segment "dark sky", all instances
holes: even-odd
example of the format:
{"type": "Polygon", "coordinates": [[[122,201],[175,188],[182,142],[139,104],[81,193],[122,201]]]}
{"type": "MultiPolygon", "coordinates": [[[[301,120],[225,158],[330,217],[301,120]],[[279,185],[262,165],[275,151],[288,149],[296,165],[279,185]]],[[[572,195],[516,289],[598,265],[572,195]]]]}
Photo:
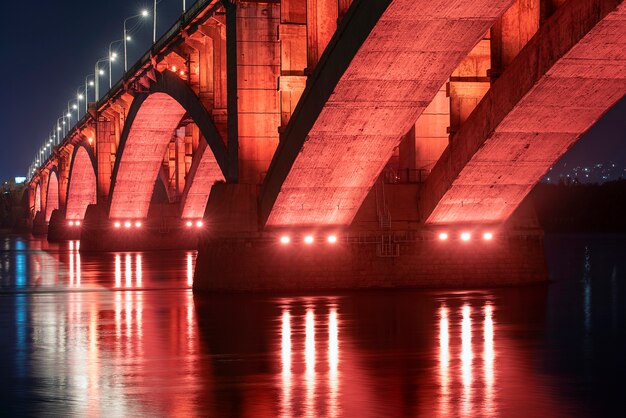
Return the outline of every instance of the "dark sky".
{"type": "MultiPolygon", "coordinates": [[[[0,7],[0,54],[2,58],[0,68],[0,180],[26,174],[27,168],[41,144],[46,138],[69,100],[75,96],[77,88],[84,83],[85,75],[93,73],[96,59],[106,56],[109,42],[121,38],[123,20],[145,8],[152,9],[152,0],[54,0],[34,0],[30,1],[3,1],[0,7]]],[[[568,153],[557,166],[566,162],[579,165],[612,161],[626,167],[626,99],[623,99],[599,121],[568,153]]],[[[165,32],[179,15],[182,9],[182,0],[159,0],[158,9],[157,36],[165,32]]],[[[152,32],[151,17],[143,25],[129,46],[129,66],[148,50],[152,32]]],[[[115,81],[121,76],[120,64],[113,71],[115,81]]],[[[187,0],[187,8],[196,0],[187,0]]]]}
{"type": "MultiPolygon", "coordinates": [[[[109,42],[122,38],[124,18],[140,13],[143,8],[152,9],[152,0],[32,0],[28,1],[2,1],[0,7],[0,143],[0,179],[5,180],[17,176],[25,175],[35,154],[67,106],[67,102],[75,97],[77,88],[84,84],[85,76],[93,73],[96,60],[108,55],[109,42]]],[[[157,23],[157,38],[173,24],[182,11],[182,0],[160,0],[158,4],[157,23]]],[[[152,39],[152,21],[150,16],[128,46],[129,67],[148,50],[152,39]]],[[[122,65],[113,68],[114,81],[120,78],[122,65]]],[[[187,9],[196,0],[187,0],[187,9]]],[[[100,88],[108,87],[108,80],[100,88]]]]}

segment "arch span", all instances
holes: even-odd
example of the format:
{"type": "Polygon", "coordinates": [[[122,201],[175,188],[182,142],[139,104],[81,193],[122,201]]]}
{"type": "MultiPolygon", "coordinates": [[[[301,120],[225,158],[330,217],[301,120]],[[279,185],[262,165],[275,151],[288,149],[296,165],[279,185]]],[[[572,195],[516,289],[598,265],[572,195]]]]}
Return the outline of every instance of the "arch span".
{"type": "Polygon", "coordinates": [[[58,174],[56,168],[55,168],[50,171],[48,178],[48,182],[46,196],[45,221],[49,222],[53,210],[60,208],[59,207],[59,187],[58,174]]]}
{"type": "Polygon", "coordinates": [[[184,219],[203,218],[212,185],[217,181],[224,181],[225,179],[213,154],[208,150],[205,142],[200,142],[199,148],[194,156],[191,167],[188,174],[181,202],[181,217],[184,219]]]}
{"type": "Polygon", "coordinates": [[[88,204],[95,204],[97,199],[96,160],[92,150],[87,144],[81,143],[74,148],[70,170],[66,211],[66,219],[75,220],[83,220],[88,204]]]}
{"type": "Polygon", "coordinates": [[[198,127],[208,145],[221,172],[227,173],[227,156],[226,149],[208,113],[190,88],[176,76],[167,72],[156,74],[156,81],[151,87],[150,92],[137,95],[132,103],[121,138],[116,161],[112,176],[109,217],[113,219],[139,219],[147,216],[156,178],[159,172],[160,165],[171,137],[186,112],[198,127]]]}
{"type": "Polygon", "coordinates": [[[34,201],[34,214],[41,211],[41,187],[40,183],[37,183],[35,188],[34,201]]]}

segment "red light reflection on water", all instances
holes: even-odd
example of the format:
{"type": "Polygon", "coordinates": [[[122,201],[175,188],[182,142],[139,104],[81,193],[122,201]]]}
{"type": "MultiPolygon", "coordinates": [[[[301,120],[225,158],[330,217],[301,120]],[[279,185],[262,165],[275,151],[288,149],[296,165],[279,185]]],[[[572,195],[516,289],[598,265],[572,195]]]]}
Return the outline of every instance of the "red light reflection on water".
{"type": "Polygon", "coordinates": [[[325,416],[336,417],[341,415],[340,402],[340,340],[339,336],[340,322],[337,306],[333,304],[323,308],[328,308],[328,315],[317,313],[313,306],[306,307],[303,315],[296,315],[292,313],[298,309],[283,308],[281,314],[280,339],[281,393],[280,400],[282,417],[302,416],[320,416],[320,411],[324,411],[325,416]],[[327,346],[325,352],[318,351],[319,346],[316,337],[327,334],[327,346]],[[293,322],[303,324],[302,328],[293,328],[293,322]],[[302,363],[297,362],[298,357],[302,359],[302,363]]]}
{"type": "Polygon", "coordinates": [[[493,305],[488,302],[481,303],[482,308],[475,312],[469,302],[465,302],[458,310],[458,316],[450,316],[450,309],[446,304],[442,304],[438,309],[439,332],[439,343],[438,347],[439,367],[438,379],[439,391],[439,416],[497,416],[495,397],[496,372],[495,363],[496,351],[494,343],[495,328],[493,314],[493,305]],[[476,330],[473,326],[476,319],[471,316],[477,312],[482,315],[482,337],[479,341],[474,338],[476,330]],[[474,353],[482,351],[482,362],[474,361],[474,353]],[[450,364],[458,360],[458,374],[450,364]],[[456,350],[458,357],[453,356],[456,350]],[[477,349],[482,344],[482,350],[477,349]]]}

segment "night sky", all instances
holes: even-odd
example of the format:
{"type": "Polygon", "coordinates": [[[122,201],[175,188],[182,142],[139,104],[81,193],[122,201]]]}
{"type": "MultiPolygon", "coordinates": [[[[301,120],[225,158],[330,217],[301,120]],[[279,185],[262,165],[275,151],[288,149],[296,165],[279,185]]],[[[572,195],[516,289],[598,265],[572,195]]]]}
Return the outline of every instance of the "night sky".
{"type": "MultiPolygon", "coordinates": [[[[0,54],[2,61],[0,68],[0,180],[26,175],[29,164],[59,118],[67,107],[67,102],[75,97],[77,88],[83,84],[86,75],[93,73],[96,60],[107,55],[109,42],[122,38],[124,19],[140,12],[142,8],[152,9],[152,1],[130,0],[85,0],[79,1],[61,0],[49,1],[35,0],[26,2],[3,2],[0,11],[0,54]]],[[[555,166],[555,172],[567,165],[583,165],[612,161],[626,168],[626,99],[622,98],[555,166]]],[[[127,47],[129,67],[150,47],[152,33],[152,17],[145,20],[127,47]]],[[[167,30],[179,16],[182,10],[182,0],[160,0],[158,4],[157,38],[167,30]]],[[[122,64],[118,61],[113,70],[114,82],[121,77],[122,64]]],[[[106,78],[100,86],[103,90],[108,82],[106,78]]],[[[187,8],[196,1],[187,0],[187,8]]]]}

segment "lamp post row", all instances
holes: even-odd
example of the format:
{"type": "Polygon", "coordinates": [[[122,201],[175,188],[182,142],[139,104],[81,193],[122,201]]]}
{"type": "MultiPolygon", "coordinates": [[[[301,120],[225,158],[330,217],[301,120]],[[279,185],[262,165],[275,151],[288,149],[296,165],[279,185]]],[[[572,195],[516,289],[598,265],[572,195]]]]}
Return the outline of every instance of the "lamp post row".
{"type": "MultiPolygon", "coordinates": [[[[77,114],[77,123],[80,119],[80,114],[81,100],[85,100],[85,116],[88,112],[89,94],[89,88],[94,86],[94,101],[97,102],[99,95],[99,76],[104,75],[104,71],[98,65],[103,62],[108,62],[108,67],[109,90],[112,86],[112,70],[111,65],[117,58],[117,53],[113,51],[113,45],[117,43],[123,43],[124,66],[124,72],[128,71],[127,54],[127,43],[131,38],[126,26],[127,22],[132,19],[149,16],[149,12],[144,9],[141,13],[126,18],[123,23],[123,37],[110,43],[108,49],[108,56],[97,60],[94,67],[94,73],[86,76],[84,86],[80,86],[76,91],[76,98],[67,102],[67,112],[57,119],[55,126],[44,145],[40,148],[35,159],[29,168],[28,174],[29,180],[35,172],[37,167],[49,158],[52,153],[54,146],[60,144],[62,138],[63,138],[70,132],[72,110],[75,110],[77,114]],[[84,93],[81,93],[81,88],[84,93]]],[[[157,0],[153,1],[153,45],[156,40],[156,20],[157,0]]],[[[183,0],[183,14],[185,11],[185,1],[183,0]]]]}
{"type": "MultiPolygon", "coordinates": [[[[94,87],[94,101],[97,102],[99,94],[99,75],[104,75],[104,71],[99,68],[99,63],[108,61],[108,69],[109,89],[112,89],[112,64],[117,58],[117,53],[112,51],[113,44],[123,42],[124,73],[128,72],[127,57],[127,43],[131,38],[126,27],[128,21],[136,18],[149,16],[149,12],[144,9],[141,13],[126,18],[123,22],[123,37],[110,43],[108,50],[108,57],[97,60],[94,69],[94,74],[86,75],[84,86],[80,86],[76,92],[75,103],[71,105],[72,99],[68,103],[67,113],[57,120],[56,125],[47,141],[40,149],[35,159],[29,168],[28,177],[31,178],[39,164],[46,160],[52,153],[54,145],[60,144],[62,137],[65,137],[70,130],[72,110],[76,110],[77,116],[77,123],[80,119],[80,101],[85,100],[85,116],[88,112],[89,94],[89,87],[94,87]],[[60,119],[63,124],[58,124],[60,119]],[[82,87],[84,94],[80,92],[82,87]],[[89,80],[90,76],[94,79],[89,80]]],[[[153,0],[153,29],[152,44],[156,43],[157,21],[157,0],[153,0]]],[[[186,13],[186,0],[182,0],[182,13],[186,13]]]]}

